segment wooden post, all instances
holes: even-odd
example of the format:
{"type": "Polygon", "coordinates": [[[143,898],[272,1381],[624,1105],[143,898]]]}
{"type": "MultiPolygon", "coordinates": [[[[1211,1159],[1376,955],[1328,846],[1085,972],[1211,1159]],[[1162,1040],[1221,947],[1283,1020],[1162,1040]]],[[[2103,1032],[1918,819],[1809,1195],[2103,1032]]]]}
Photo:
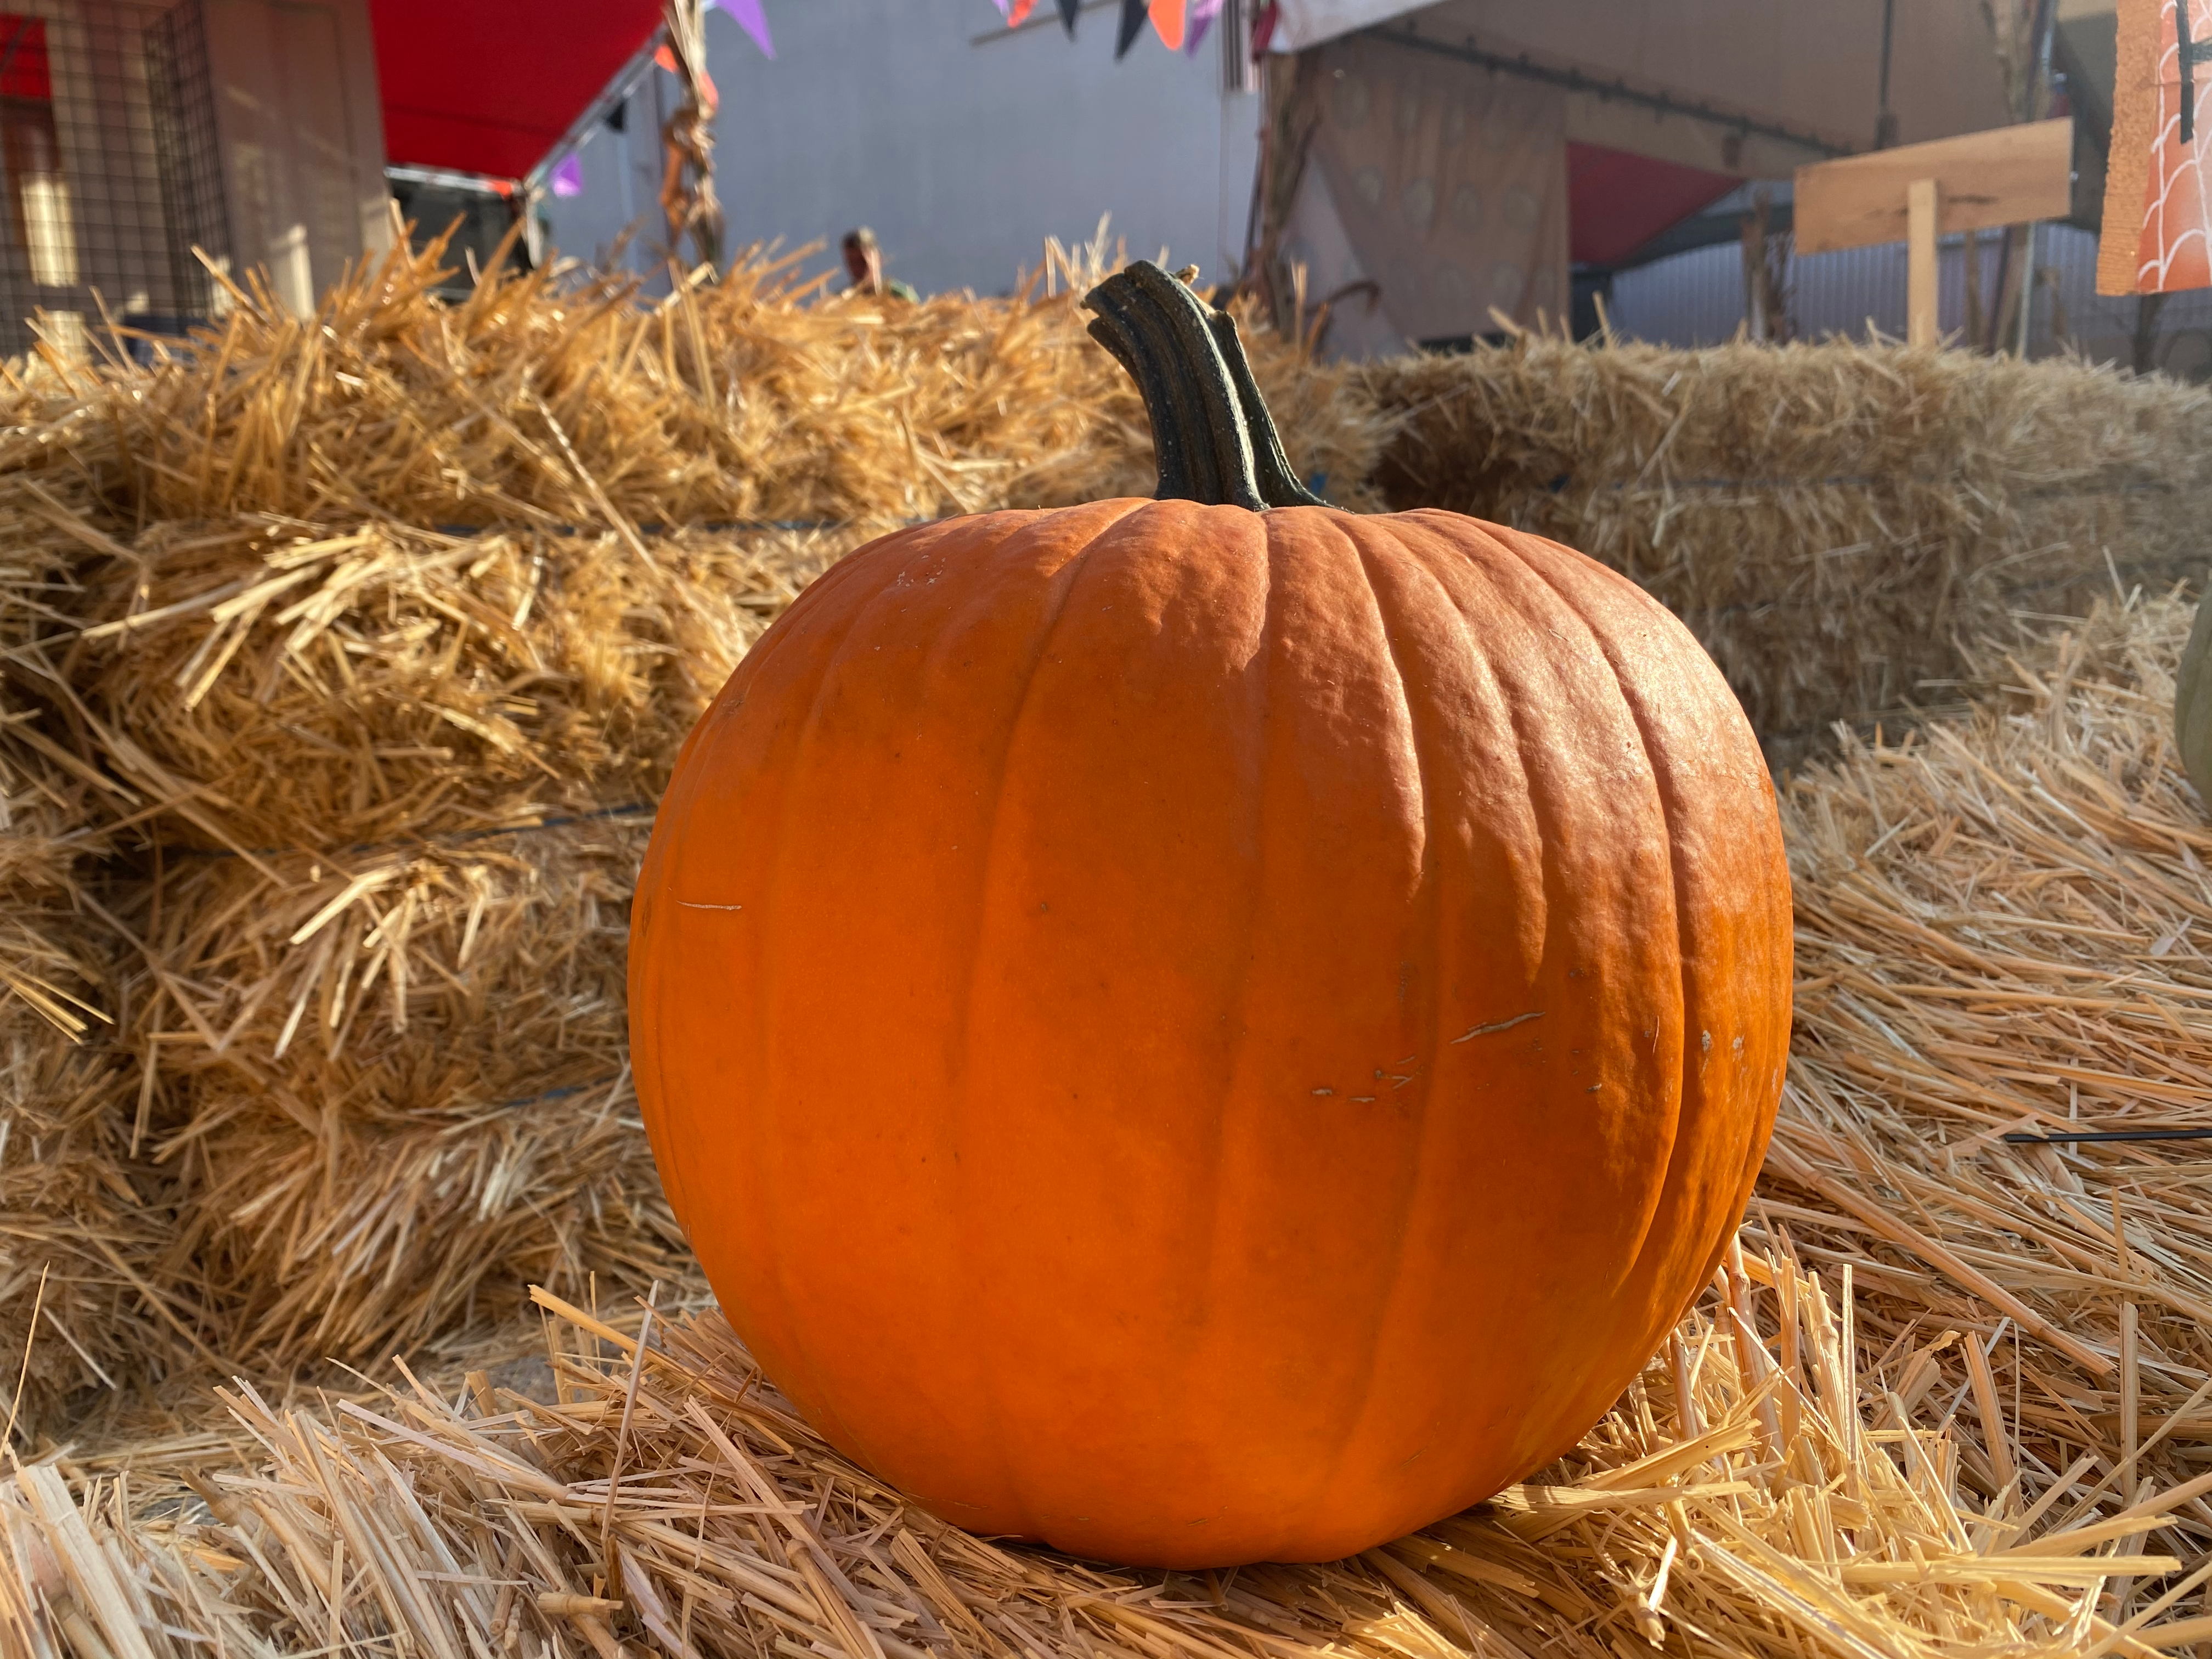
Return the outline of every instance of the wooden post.
{"type": "Polygon", "coordinates": [[[714,188],[710,122],[715,110],[714,94],[705,70],[704,0],[665,0],[664,24],[669,46],[684,84],[684,100],[661,131],[665,160],[661,202],[668,222],[671,260],[681,259],[680,246],[688,233],[695,243],[697,262],[720,271],[725,223],[714,188]]]}
{"type": "Polygon", "coordinates": [[[1741,260],[1745,293],[1745,325],[1748,338],[1757,342],[1768,337],[1769,320],[1766,314],[1764,275],[1766,259],[1765,240],[1766,225],[1764,215],[1748,211],[1741,216],[1741,260]]]}
{"type": "Polygon", "coordinates": [[[1936,179],[1924,179],[1913,181],[1908,187],[1908,344],[1914,346],[1933,346],[1938,338],[1938,284],[1937,232],[1941,192],[1936,179]]]}

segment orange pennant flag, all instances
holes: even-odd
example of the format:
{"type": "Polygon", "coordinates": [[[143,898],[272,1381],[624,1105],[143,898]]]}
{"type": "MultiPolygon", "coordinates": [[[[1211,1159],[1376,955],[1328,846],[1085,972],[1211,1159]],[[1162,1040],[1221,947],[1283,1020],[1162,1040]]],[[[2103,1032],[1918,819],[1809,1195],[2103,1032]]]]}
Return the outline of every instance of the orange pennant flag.
{"type": "Polygon", "coordinates": [[[1019,27],[1028,18],[1034,8],[1036,0],[1011,0],[1006,13],[1006,26],[1010,28],[1019,27]]]}
{"type": "Polygon", "coordinates": [[[1164,45],[1171,51],[1180,50],[1184,39],[1186,21],[1186,0],[1149,0],[1149,16],[1153,27],[1164,45]]]}

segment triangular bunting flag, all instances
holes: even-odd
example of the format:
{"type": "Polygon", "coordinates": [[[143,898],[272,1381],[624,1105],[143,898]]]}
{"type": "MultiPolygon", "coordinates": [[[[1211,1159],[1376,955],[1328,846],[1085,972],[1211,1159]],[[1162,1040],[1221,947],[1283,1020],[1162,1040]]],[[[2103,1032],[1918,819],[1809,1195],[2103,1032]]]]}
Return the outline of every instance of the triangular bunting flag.
{"type": "Polygon", "coordinates": [[[1002,9],[1005,13],[1008,27],[1017,27],[1027,21],[1034,9],[1036,0],[1000,0],[1002,9]]]}
{"type": "Polygon", "coordinates": [[[1279,15],[1273,0],[1263,0],[1253,22],[1250,37],[1250,52],[1253,62],[1256,64],[1262,61],[1267,52],[1279,15]]]}
{"type": "Polygon", "coordinates": [[[1121,12],[1116,37],[1115,57],[1117,62],[1125,56],[1138,37],[1146,20],[1148,10],[1148,0],[1121,0],[1121,12]]]}
{"type": "Polygon", "coordinates": [[[765,57],[773,60],[775,54],[763,8],[763,0],[711,0],[711,3],[720,5],[748,35],[765,57]]]}
{"type": "MultiPolygon", "coordinates": [[[[681,74],[681,66],[672,47],[665,43],[657,48],[653,59],[658,67],[670,74],[681,74]]],[[[711,77],[702,68],[701,72],[702,91],[710,112],[719,106],[719,93],[711,77]]]]}
{"type": "Polygon", "coordinates": [[[1179,50],[1184,45],[1186,0],[1149,0],[1148,11],[1154,30],[1170,52],[1179,50]]]}
{"type": "Polygon", "coordinates": [[[1071,40],[1074,38],[1078,16],[1082,0],[1058,0],[1058,7],[1066,33],[1071,40]]]}
{"type": "Polygon", "coordinates": [[[1218,16],[1224,0],[1190,0],[1188,10],[1187,27],[1183,49],[1188,56],[1195,57],[1200,46],[1218,16]]]}

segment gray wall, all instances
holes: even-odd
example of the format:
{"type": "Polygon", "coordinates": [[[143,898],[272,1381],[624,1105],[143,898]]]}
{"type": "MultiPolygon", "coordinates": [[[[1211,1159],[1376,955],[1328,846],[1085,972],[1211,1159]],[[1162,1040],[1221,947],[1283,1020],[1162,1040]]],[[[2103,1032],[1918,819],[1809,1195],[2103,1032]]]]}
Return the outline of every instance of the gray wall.
{"type": "MultiPolygon", "coordinates": [[[[1114,7],[1085,9],[1072,45],[1054,20],[1006,35],[992,0],[766,0],[778,59],[768,62],[726,14],[708,14],[709,70],[722,96],[716,126],[717,182],[733,251],[751,242],[828,243],[812,269],[835,265],[837,238],[857,223],[872,227],[886,249],[890,273],[923,290],[1008,291],[1020,270],[1038,265],[1044,237],[1087,241],[1104,213],[1133,257],[1170,253],[1218,277],[1241,253],[1261,112],[1258,95],[1224,93],[1217,32],[1194,58],[1168,52],[1148,29],[1120,64],[1113,59],[1114,7]]],[[[629,263],[653,269],[665,228],[657,207],[662,164],[657,129],[675,96],[674,77],[654,70],[629,100],[624,133],[602,129],[582,146],[583,194],[547,203],[553,243],[562,253],[602,262],[624,223],[641,216],[641,243],[629,263]]]]}

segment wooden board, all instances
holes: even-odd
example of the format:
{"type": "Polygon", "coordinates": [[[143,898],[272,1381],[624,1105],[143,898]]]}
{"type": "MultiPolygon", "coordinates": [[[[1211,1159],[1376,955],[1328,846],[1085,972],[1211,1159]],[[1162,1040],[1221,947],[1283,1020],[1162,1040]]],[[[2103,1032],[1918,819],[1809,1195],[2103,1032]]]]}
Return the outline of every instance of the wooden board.
{"type": "Polygon", "coordinates": [[[1801,255],[1905,240],[1907,234],[1907,193],[1913,182],[1931,179],[1940,186],[1939,234],[2068,216],[2072,206],[2074,132],[2070,118],[1997,129],[1802,167],[1796,173],[1794,200],[1795,247],[1801,255]]]}

